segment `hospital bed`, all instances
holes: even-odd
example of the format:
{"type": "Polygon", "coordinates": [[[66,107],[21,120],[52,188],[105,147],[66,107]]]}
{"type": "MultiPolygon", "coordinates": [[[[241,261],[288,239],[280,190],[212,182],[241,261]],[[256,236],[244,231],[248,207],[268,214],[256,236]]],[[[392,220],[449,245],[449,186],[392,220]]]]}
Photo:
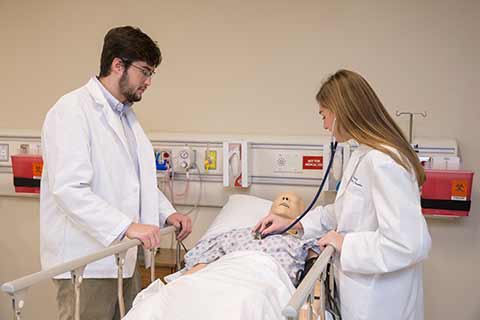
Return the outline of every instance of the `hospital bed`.
{"type": "MultiPolygon", "coordinates": [[[[307,319],[313,319],[314,291],[316,284],[320,284],[319,298],[320,302],[319,319],[324,319],[325,296],[330,292],[325,292],[324,282],[325,270],[335,249],[329,246],[324,250],[298,287],[294,288],[287,275],[272,258],[260,253],[240,252],[220,259],[194,274],[180,277],[164,286],[159,280],[154,281],[154,265],[151,269],[152,284],[138,295],[130,312],[126,315],[126,319],[141,319],[170,318],[181,319],[182,315],[176,312],[188,311],[188,315],[195,314],[195,319],[201,319],[203,315],[209,313],[208,319],[213,319],[213,315],[217,314],[219,319],[226,317],[222,312],[229,312],[228,319],[234,319],[232,315],[243,315],[249,319],[277,319],[281,317],[288,319],[298,319],[301,309],[307,307],[307,319]],[[229,308],[222,308],[226,302],[229,308]],[[149,304],[156,307],[149,309],[149,304]],[[178,301],[176,309],[174,301],[178,301]]],[[[127,240],[96,253],[40,272],[34,273],[2,285],[1,289],[12,297],[13,319],[21,319],[21,312],[25,304],[27,289],[38,282],[65,272],[71,272],[76,295],[74,319],[79,320],[79,291],[82,281],[83,270],[87,264],[111,255],[115,256],[118,267],[118,292],[120,313],[122,317],[126,314],[123,302],[122,268],[125,255],[128,249],[140,245],[140,240],[127,240]]],[[[271,201],[245,195],[232,195],[208,229],[202,239],[214,234],[225,232],[234,228],[251,227],[270,209],[271,201]]],[[[161,228],[161,234],[167,234],[175,231],[173,227],[161,228]]],[[[157,250],[151,250],[153,262],[157,250]]]]}

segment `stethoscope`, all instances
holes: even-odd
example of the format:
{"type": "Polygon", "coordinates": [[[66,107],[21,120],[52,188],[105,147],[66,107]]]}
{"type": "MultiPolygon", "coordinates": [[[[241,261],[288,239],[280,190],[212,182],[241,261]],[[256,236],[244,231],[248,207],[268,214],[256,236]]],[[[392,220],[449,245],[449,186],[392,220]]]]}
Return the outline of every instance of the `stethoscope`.
{"type": "Polygon", "coordinates": [[[324,175],[318,190],[316,194],[310,204],[301,215],[297,217],[294,221],[281,231],[277,232],[270,233],[266,235],[262,236],[260,235],[261,238],[265,238],[272,235],[278,235],[283,234],[287,232],[303,218],[312,208],[318,199],[319,196],[323,189],[328,176],[332,167],[337,146],[337,141],[336,141],[333,133],[335,128],[335,118],[332,125],[332,130],[330,146],[330,158],[324,175]]]}

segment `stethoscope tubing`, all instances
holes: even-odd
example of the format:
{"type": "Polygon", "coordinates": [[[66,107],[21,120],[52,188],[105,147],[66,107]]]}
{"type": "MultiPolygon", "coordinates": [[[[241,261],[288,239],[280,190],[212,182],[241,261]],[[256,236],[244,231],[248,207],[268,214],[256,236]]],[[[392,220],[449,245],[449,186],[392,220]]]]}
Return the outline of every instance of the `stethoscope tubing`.
{"type": "Polygon", "coordinates": [[[318,190],[316,194],[310,204],[301,215],[297,217],[294,221],[281,231],[268,234],[263,237],[264,238],[273,235],[283,234],[287,232],[303,218],[312,208],[318,199],[319,196],[323,189],[328,176],[332,167],[337,146],[337,142],[331,142],[330,145],[331,154],[328,165],[326,169],[325,173],[318,190]]]}

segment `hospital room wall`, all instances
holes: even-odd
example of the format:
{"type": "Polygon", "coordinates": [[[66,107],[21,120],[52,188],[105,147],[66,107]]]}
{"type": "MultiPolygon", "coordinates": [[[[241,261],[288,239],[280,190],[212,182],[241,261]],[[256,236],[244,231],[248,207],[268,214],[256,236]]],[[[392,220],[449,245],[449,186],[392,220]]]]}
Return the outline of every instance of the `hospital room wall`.
{"type": "MultiPolygon", "coordinates": [[[[480,252],[479,170],[480,156],[478,122],[480,118],[478,103],[480,45],[478,41],[480,3],[476,1],[323,1],[313,0],[297,2],[284,0],[246,1],[91,1],[24,1],[0,2],[2,56],[0,86],[2,93],[0,129],[39,131],[45,114],[60,95],[85,83],[88,77],[96,74],[103,35],[110,26],[128,24],[137,25],[157,40],[163,52],[164,60],[143,100],[136,108],[141,123],[148,132],[216,133],[273,135],[309,135],[326,134],[321,125],[314,97],[322,79],[340,67],[358,71],[368,79],[392,115],[396,110],[427,111],[427,118],[416,118],[414,134],[418,136],[454,138],[458,140],[465,167],[475,171],[471,217],[455,220],[427,220],[434,243],[431,255],[425,266],[425,319],[479,319],[480,315],[478,300],[480,252]]],[[[35,199],[0,198],[0,247],[3,256],[0,261],[0,283],[39,269],[38,204],[35,199]]],[[[45,282],[29,292],[30,318],[54,318],[53,286],[45,282]]],[[[196,225],[203,230],[216,213],[215,209],[202,209],[196,225]]],[[[0,319],[10,317],[9,300],[0,294],[0,319]]],[[[403,128],[408,128],[406,119],[397,119],[403,128]]]]}

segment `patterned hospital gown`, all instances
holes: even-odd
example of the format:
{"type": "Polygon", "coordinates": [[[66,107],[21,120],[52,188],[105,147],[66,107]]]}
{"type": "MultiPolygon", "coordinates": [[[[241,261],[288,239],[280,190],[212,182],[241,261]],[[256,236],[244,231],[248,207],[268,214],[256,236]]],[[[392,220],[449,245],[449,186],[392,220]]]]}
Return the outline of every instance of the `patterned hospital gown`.
{"type": "Polygon", "coordinates": [[[210,263],[231,252],[243,250],[262,251],[274,258],[285,270],[294,284],[297,285],[297,272],[304,269],[305,261],[310,248],[316,253],[320,253],[320,248],[316,243],[316,239],[303,240],[291,234],[276,235],[272,235],[263,239],[256,240],[250,228],[241,228],[218,234],[202,240],[185,255],[185,266],[187,270],[200,263],[210,263]]]}

